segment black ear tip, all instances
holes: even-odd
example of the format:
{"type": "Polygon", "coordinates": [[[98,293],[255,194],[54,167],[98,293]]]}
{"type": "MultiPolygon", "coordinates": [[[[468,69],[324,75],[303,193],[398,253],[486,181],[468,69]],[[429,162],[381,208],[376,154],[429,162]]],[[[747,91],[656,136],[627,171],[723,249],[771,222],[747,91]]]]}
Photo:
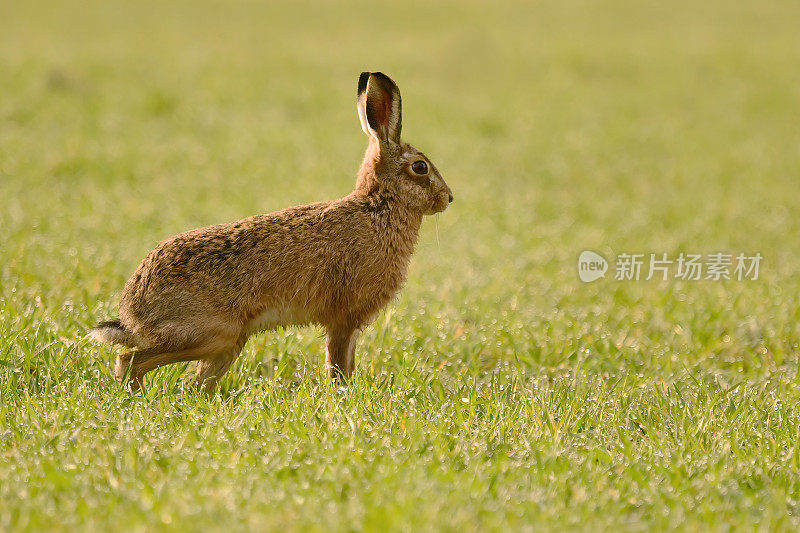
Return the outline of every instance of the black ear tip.
{"type": "Polygon", "coordinates": [[[374,76],[379,79],[383,82],[387,83],[391,86],[397,86],[394,82],[390,77],[385,74],[381,72],[372,72],[371,75],[374,76]]]}
{"type": "Polygon", "coordinates": [[[373,77],[380,81],[379,83],[388,88],[397,88],[396,83],[387,75],[381,72],[371,72],[365,71],[360,74],[358,85],[358,94],[360,95],[365,91],[370,78],[373,77]]]}
{"type": "Polygon", "coordinates": [[[358,95],[362,94],[366,89],[370,74],[369,72],[362,72],[359,77],[358,86],[358,95]]]}

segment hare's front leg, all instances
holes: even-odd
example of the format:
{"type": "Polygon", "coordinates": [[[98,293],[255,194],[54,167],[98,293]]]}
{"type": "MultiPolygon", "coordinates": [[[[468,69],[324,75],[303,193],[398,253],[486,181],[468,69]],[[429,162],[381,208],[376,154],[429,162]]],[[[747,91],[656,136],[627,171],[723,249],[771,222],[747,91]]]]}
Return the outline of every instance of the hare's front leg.
{"type": "Polygon", "coordinates": [[[354,366],[354,352],[356,343],[359,336],[360,330],[354,327],[348,327],[334,326],[327,329],[326,346],[326,358],[325,365],[329,372],[331,379],[336,380],[340,378],[349,378],[352,373],[354,366]]]}

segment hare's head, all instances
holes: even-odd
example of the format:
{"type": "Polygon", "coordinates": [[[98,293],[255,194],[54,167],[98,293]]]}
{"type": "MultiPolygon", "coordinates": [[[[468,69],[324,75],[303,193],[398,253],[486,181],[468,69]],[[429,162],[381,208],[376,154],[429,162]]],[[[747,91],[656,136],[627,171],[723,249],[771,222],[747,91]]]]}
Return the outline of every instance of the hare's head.
{"type": "Polygon", "coordinates": [[[401,97],[397,85],[387,76],[379,72],[363,72],[359,77],[357,106],[363,130],[371,138],[359,176],[357,189],[367,192],[382,192],[391,196],[414,211],[424,214],[432,214],[444,211],[453,199],[453,194],[432,162],[420,151],[400,139],[402,121],[401,97]]]}

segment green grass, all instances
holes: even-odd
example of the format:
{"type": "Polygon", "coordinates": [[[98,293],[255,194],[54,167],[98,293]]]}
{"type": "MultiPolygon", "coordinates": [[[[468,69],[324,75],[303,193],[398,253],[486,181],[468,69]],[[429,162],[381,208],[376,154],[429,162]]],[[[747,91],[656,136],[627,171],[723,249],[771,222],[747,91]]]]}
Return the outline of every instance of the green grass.
{"type": "Polygon", "coordinates": [[[480,3],[310,3],[267,5],[253,2],[4,2],[0,10],[0,530],[445,530],[795,530],[800,527],[800,239],[800,46],[798,2],[544,2],[487,7],[480,3]],[[161,239],[183,230],[348,193],[365,146],[354,105],[357,74],[366,68],[387,71],[404,91],[404,135],[435,160],[457,197],[448,212],[425,221],[406,288],[367,331],[358,349],[356,377],[346,390],[330,387],[322,376],[322,331],[307,327],[253,337],[213,398],[195,392],[186,366],[156,372],[146,396],[131,396],[113,380],[113,349],[92,345],[84,335],[91,324],[114,316],[120,290],[143,256],[161,239]],[[613,259],[618,253],[759,252],[765,257],[758,281],[578,281],[575,260],[587,248],[613,259]]]}

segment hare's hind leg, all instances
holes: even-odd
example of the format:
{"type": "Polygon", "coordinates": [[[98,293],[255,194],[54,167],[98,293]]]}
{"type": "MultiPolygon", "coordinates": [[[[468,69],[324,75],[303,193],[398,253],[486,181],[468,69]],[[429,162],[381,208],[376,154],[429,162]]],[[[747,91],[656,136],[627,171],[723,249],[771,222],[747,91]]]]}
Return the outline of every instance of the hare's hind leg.
{"type": "Polygon", "coordinates": [[[118,356],[116,374],[121,381],[129,371],[130,386],[132,390],[137,390],[143,387],[145,383],[144,377],[146,373],[166,364],[199,360],[214,356],[217,354],[230,352],[236,344],[236,337],[220,331],[215,331],[203,340],[181,348],[176,348],[175,345],[164,344],[146,349],[125,353],[118,356]]]}
{"type": "Polygon", "coordinates": [[[328,327],[326,341],[326,356],[325,365],[328,370],[331,379],[336,380],[343,378],[349,378],[354,368],[354,354],[355,348],[360,332],[359,328],[349,327],[340,327],[328,327]]]}
{"type": "Polygon", "coordinates": [[[207,393],[213,393],[219,380],[229,369],[232,364],[238,357],[243,347],[247,337],[243,336],[235,345],[226,350],[214,355],[204,358],[199,361],[195,380],[196,385],[201,388],[207,393]]]}
{"type": "Polygon", "coordinates": [[[238,356],[239,351],[225,353],[207,358],[199,361],[195,380],[195,384],[208,394],[213,393],[219,380],[229,369],[238,356]]]}
{"type": "Polygon", "coordinates": [[[195,349],[190,349],[177,351],[171,350],[165,345],[160,345],[151,348],[127,352],[118,355],[115,370],[117,378],[121,383],[128,374],[128,384],[133,392],[144,388],[146,373],[158,367],[169,363],[190,361],[198,359],[203,355],[195,349]]]}

